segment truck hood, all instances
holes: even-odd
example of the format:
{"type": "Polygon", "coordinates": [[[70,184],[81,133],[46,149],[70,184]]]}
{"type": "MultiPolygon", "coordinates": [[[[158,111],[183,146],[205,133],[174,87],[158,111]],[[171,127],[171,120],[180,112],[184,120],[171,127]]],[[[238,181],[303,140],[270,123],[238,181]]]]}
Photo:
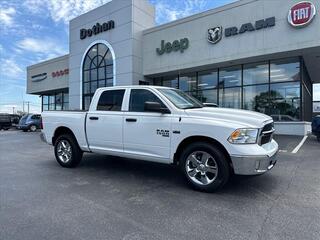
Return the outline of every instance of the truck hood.
{"type": "Polygon", "coordinates": [[[252,111],[235,109],[226,108],[222,108],[204,107],[205,108],[188,109],[184,112],[189,116],[193,117],[208,118],[214,120],[220,120],[228,124],[228,123],[237,125],[240,127],[261,128],[268,123],[273,121],[271,117],[264,114],[252,111]]]}

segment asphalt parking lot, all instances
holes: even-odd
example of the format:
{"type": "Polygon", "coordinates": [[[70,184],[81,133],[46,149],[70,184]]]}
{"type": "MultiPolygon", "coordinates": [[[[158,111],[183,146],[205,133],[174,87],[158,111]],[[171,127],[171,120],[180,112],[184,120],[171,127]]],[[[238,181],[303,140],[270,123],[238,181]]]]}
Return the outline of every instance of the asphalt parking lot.
{"type": "Polygon", "coordinates": [[[77,169],[62,169],[55,161],[52,147],[41,142],[38,133],[27,133],[15,131],[0,131],[0,240],[71,239],[220,239],[226,240],[231,239],[296,239],[311,240],[320,239],[320,145],[313,137],[309,137],[297,154],[291,154],[292,149],[300,142],[302,138],[277,136],[281,150],[278,162],[273,171],[258,177],[236,177],[220,192],[208,194],[194,191],[187,186],[181,174],[176,167],[105,156],[85,154],[82,162],[77,169]]]}

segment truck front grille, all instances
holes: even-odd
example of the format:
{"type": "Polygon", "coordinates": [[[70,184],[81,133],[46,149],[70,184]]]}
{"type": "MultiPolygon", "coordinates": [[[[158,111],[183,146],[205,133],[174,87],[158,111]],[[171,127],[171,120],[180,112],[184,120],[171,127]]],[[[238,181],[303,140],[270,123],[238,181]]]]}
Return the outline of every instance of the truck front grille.
{"type": "Polygon", "coordinates": [[[259,138],[259,145],[261,145],[271,142],[271,141],[273,138],[273,134],[275,129],[274,128],[274,124],[273,122],[268,124],[267,124],[262,128],[259,138]]]}

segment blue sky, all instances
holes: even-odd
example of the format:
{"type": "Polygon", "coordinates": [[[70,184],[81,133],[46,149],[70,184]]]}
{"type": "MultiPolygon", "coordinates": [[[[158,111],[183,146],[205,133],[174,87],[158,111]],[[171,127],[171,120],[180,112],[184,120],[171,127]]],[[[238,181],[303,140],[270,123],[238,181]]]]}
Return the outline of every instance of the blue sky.
{"type": "MultiPolygon", "coordinates": [[[[26,66],[48,59],[68,53],[68,24],[69,20],[79,15],[97,7],[109,1],[110,0],[4,0],[0,0],[0,112],[12,112],[14,106],[16,110],[22,110],[22,101],[30,101],[31,111],[40,111],[40,97],[26,94],[26,66]]],[[[160,24],[232,2],[233,0],[150,0],[151,3],[155,5],[156,11],[156,23],[160,24]]]]}
{"type": "MultiPolygon", "coordinates": [[[[13,106],[17,110],[22,110],[22,101],[30,101],[31,110],[40,112],[40,97],[26,94],[26,66],[68,53],[68,24],[69,20],[79,15],[97,7],[111,0],[4,0],[0,0],[0,112],[12,112],[13,106]]],[[[158,25],[226,4],[236,0],[148,0],[156,7],[156,22],[158,25]]]]}

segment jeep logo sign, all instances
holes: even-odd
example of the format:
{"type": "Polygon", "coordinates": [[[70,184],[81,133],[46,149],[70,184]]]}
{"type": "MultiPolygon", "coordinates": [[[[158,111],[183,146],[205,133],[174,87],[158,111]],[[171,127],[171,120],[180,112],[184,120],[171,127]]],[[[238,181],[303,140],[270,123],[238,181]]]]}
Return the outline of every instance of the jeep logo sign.
{"type": "Polygon", "coordinates": [[[306,25],[310,23],[313,19],[316,14],[316,9],[312,2],[303,1],[305,2],[301,2],[295,5],[289,10],[288,17],[288,22],[294,27],[301,27],[306,25]]]}
{"type": "Polygon", "coordinates": [[[175,40],[171,43],[172,42],[166,42],[163,40],[162,39],[160,48],[156,48],[156,51],[158,55],[161,55],[165,53],[169,53],[173,51],[175,52],[180,51],[181,53],[185,52],[183,51],[189,47],[189,42],[188,38],[184,38],[179,40],[175,40]]]}

